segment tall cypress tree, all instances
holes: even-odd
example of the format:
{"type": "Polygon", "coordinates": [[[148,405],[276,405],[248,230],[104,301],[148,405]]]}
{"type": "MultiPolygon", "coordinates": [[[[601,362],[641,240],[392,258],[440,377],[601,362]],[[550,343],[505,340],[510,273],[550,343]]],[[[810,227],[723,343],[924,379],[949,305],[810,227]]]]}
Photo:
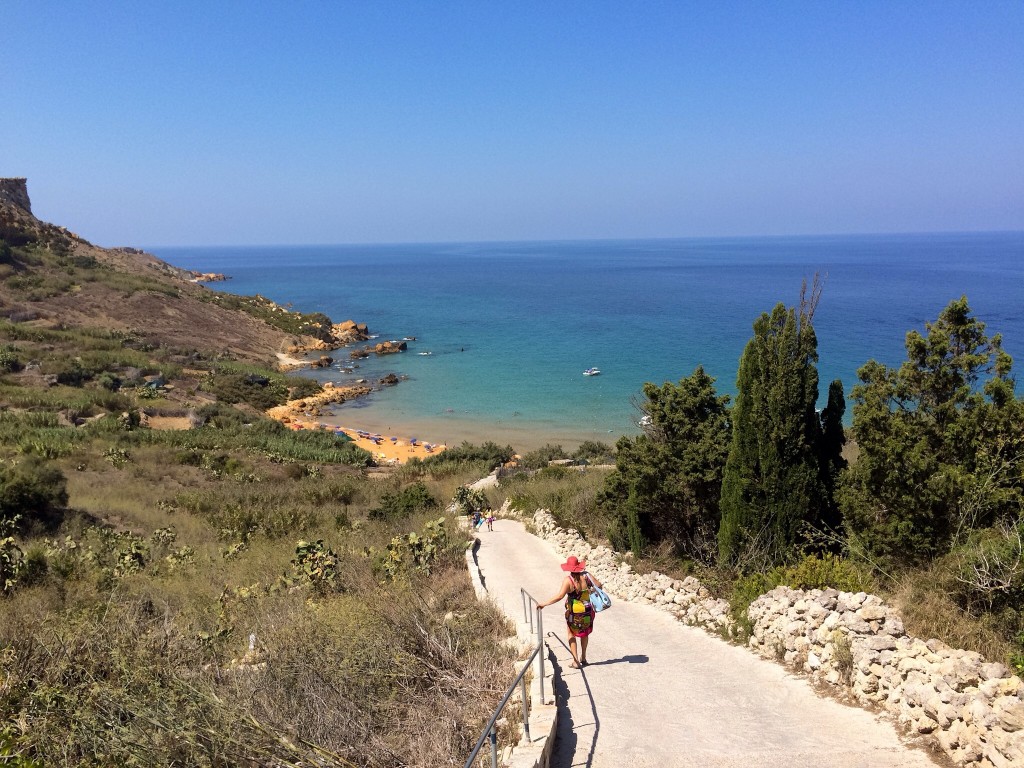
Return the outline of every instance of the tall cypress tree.
{"type": "Polygon", "coordinates": [[[732,441],[723,476],[719,538],[719,555],[721,562],[759,568],[782,562],[791,557],[802,521],[819,519],[824,497],[817,452],[822,429],[815,408],[818,394],[817,343],[811,319],[820,290],[816,282],[809,301],[802,296],[799,310],[778,304],[770,314],[764,313],[754,324],[754,333],[741,358],[737,382],[737,397],[733,413],[732,441]]]}
{"type": "Polygon", "coordinates": [[[834,380],[829,387],[827,405],[821,413],[821,433],[818,450],[819,467],[824,494],[821,522],[828,531],[837,532],[841,529],[842,518],[835,496],[836,484],[839,472],[848,465],[842,454],[846,439],[842,421],[846,408],[843,384],[840,380],[834,380]]]}

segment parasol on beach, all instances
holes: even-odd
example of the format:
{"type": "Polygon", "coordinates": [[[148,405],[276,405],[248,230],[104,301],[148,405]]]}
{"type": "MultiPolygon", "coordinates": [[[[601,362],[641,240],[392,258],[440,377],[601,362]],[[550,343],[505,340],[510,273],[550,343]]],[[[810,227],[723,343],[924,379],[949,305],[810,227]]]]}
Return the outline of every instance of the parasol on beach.
{"type": "Polygon", "coordinates": [[[390,437],[391,442],[396,443],[397,443],[398,438],[396,437],[390,437]]]}

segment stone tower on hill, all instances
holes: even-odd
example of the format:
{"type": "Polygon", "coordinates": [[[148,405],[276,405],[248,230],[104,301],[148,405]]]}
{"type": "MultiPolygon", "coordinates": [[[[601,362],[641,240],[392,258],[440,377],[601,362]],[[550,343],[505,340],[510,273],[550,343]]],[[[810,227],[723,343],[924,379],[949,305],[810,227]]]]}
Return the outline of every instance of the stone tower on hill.
{"type": "Polygon", "coordinates": [[[4,201],[10,203],[26,212],[31,214],[31,205],[27,189],[27,178],[0,178],[0,201],[4,201]]]}

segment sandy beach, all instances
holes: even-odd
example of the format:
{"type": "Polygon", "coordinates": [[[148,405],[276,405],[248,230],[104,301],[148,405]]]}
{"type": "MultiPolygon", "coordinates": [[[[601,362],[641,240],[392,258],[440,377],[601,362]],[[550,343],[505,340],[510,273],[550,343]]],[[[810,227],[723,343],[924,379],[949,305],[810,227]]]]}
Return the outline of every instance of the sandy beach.
{"type": "MultiPolygon", "coordinates": [[[[383,465],[400,465],[412,458],[422,458],[439,453],[448,446],[420,440],[414,436],[400,436],[358,427],[343,426],[318,420],[314,421],[311,417],[319,417],[320,409],[362,397],[369,393],[369,386],[335,386],[327,382],[320,394],[306,398],[290,401],[284,405],[269,409],[267,415],[294,430],[320,430],[345,434],[358,446],[371,453],[377,463],[383,465]]],[[[282,353],[277,353],[279,368],[285,371],[309,367],[307,361],[282,353]]]]}
{"type": "MultiPolygon", "coordinates": [[[[371,390],[369,385],[323,383],[324,390],[319,394],[270,409],[267,415],[295,428],[342,431],[368,452],[381,464],[401,464],[413,457],[424,458],[450,445],[460,445],[464,442],[479,444],[491,441],[503,445],[511,445],[516,451],[527,452],[552,443],[570,451],[589,439],[613,445],[620,435],[579,425],[571,428],[552,422],[533,422],[523,419],[474,419],[450,409],[442,413],[416,414],[388,407],[387,401],[373,402],[366,399],[371,390]]],[[[309,362],[293,355],[277,353],[279,369],[287,371],[307,369],[309,362]]]]}
{"type": "Polygon", "coordinates": [[[312,422],[297,420],[291,420],[284,423],[290,428],[296,430],[320,430],[345,434],[358,446],[371,453],[378,464],[385,465],[402,465],[412,458],[423,458],[443,452],[447,447],[444,443],[440,445],[411,438],[402,438],[392,435],[385,435],[356,428],[344,427],[318,422],[312,422]]]}

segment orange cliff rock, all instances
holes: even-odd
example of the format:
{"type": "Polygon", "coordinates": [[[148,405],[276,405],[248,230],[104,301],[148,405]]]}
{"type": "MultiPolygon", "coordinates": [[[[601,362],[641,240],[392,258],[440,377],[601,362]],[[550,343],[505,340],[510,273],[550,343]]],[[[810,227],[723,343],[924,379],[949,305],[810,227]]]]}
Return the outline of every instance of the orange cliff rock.
{"type": "Polygon", "coordinates": [[[369,340],[368,326],[364,323],[357,323],[351,319],[332,325],[328,335],[330,340],[316,339],[309,339],[289,347],[285,350],[287,355],[301,354],[314,351],[329,351],[352,343],[369,340]]]}
{"type": "Polygon", "coordinates": [[[325,383],[321,392],[312,396],[289,401],[281,406],[277,406],[266,411],[266,415],[283,423],[302,422],[308,419],[315,419],[320,415],[321,409],[325,406],[339,404],[368,394],[373,390],[369,385],[356,385],[337,387],[330,383],[325,383]]]}

